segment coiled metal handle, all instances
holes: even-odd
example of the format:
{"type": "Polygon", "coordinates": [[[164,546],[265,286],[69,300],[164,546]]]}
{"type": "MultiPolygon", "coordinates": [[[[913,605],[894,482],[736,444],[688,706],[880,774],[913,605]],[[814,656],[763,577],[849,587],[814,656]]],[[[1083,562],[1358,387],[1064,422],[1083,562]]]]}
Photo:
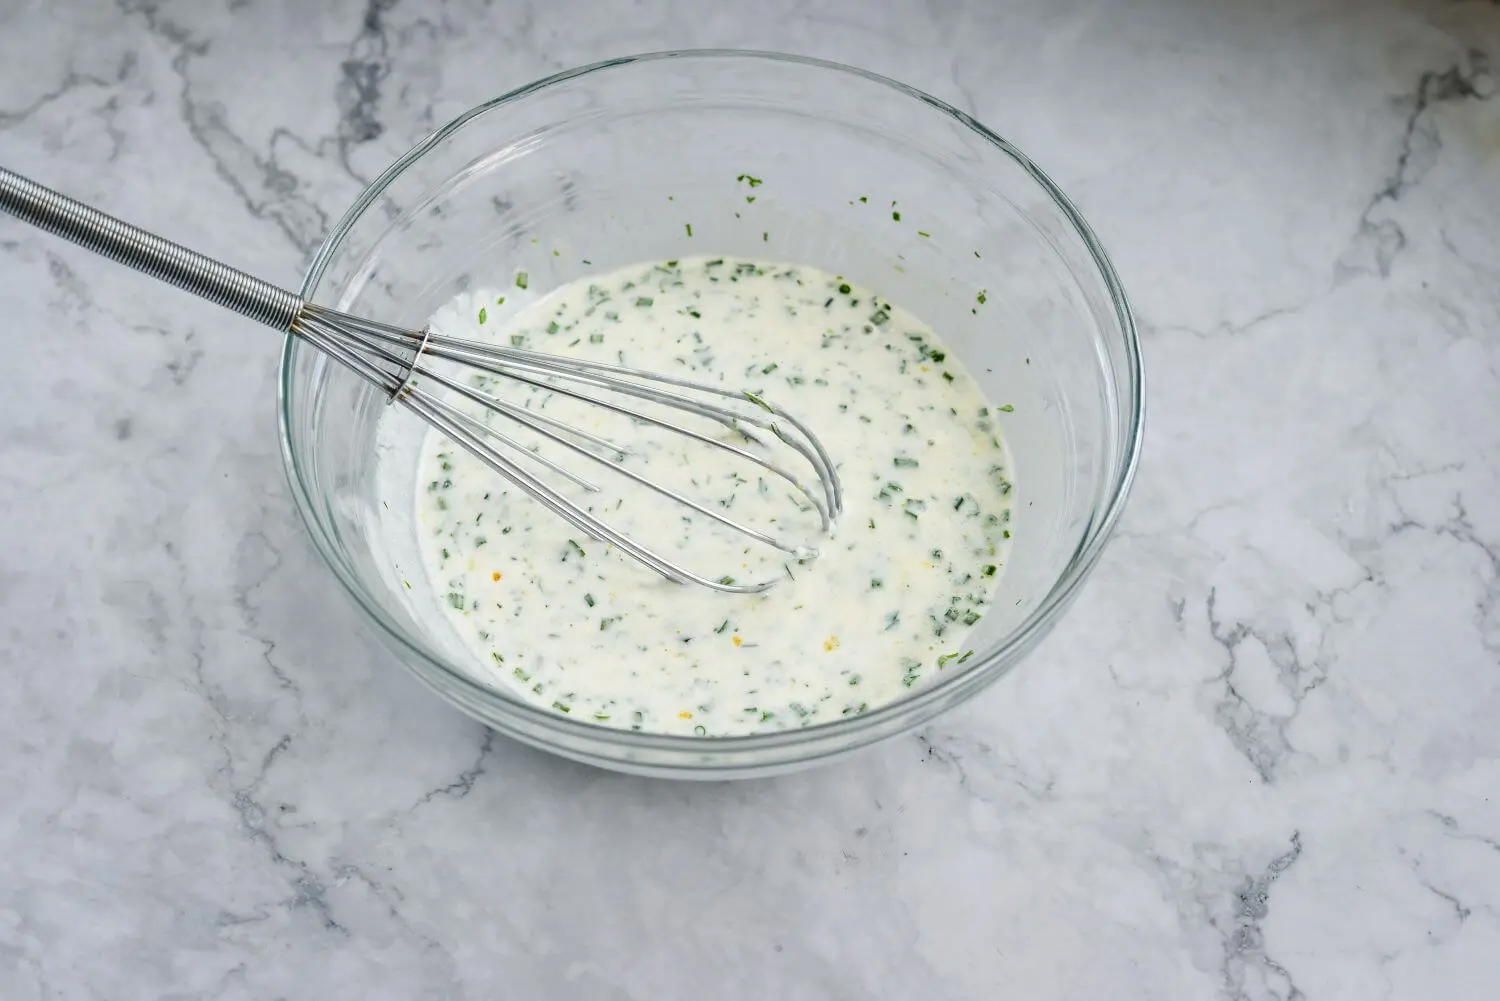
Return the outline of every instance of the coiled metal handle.
{"type": "Polygon", "coordinates": [[[289,330],[303,304],[300,296],[113,217],[8,170],[0,166],[0,209],[48,232],[284,332],[289,330]]]}

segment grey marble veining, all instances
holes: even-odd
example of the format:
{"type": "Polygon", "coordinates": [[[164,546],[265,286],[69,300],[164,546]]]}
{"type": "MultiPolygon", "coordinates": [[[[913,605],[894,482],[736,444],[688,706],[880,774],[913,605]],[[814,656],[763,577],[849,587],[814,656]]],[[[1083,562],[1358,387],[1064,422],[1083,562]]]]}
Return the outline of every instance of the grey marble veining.
{"type": "Polygon", "coordinates": [[[1500,106],[1500,6],[1478,2],[771,0],[753,4],[351,0],[7,0],[0,4],[0,162],[265,275],[292,284],[327,226],[390,159],[454,113],[541,74],[621,52],[699,45],[775,48],[857,62],[945,97],[1018,142],[1074,196],[1112,251],[1140,313],[1150,378],[1150,427],[1141,478],[1119,535],[1074,611],[1024,668],[953,718],[826,770],[772,781],[693,787],[620,778],[554,760],[489,735],[425,693],[370,647],[297,525],[275,450],[273,337],[55,241],[0,219],[0,315],[5,316],[7,380],[0,407],[0,998],[35,999],[946,998],[1183,999],[1493,999],[1500,990],[1500,106]]]}

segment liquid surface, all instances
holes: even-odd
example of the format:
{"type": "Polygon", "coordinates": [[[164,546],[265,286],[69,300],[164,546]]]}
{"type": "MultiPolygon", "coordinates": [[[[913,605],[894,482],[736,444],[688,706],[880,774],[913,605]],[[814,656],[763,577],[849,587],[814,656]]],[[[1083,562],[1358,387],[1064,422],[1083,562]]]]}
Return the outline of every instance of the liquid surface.
{"type": "MultiPolygon", "coordinates": [[[[989,402],[936,334],[907,311],[841,278],[806,266],[702,257],[629,268],[568,285],[502,321],[504,292],[463,295],[432,318],[439,333],[641,368],[762,395],[812,427],[838,466],[845,507],[832,538],[817,538],[817,513],[782,481],[734,458],[652,429],[611,428],[607,435],[632,449],[626,463],[738,518],[812,540],[822,554],[810,564],[747,541],[659,498],[609,501],[575,492],[624,532],[688,560],[713,578],[781,569],[787,578],[764,595],[729,595],[669,582],[582,534],[435,431],[424,443],[416,495],[418,529],[428,583],[460,638],[488,678],[555,712],[606,726],[674,734],[717,736],[796,728],[865,712],[922,685],[973,656],[966,638],[985,611],[1008,554],[1012,485],[999,425],[1004,409],[989,402]]],[[[568,410],[546,392],[475,375],[474,387],[604,433],[597,408],[568,410]]],[[[573,456],[564,466],[590,477],[589,462],[573,456]]]]}

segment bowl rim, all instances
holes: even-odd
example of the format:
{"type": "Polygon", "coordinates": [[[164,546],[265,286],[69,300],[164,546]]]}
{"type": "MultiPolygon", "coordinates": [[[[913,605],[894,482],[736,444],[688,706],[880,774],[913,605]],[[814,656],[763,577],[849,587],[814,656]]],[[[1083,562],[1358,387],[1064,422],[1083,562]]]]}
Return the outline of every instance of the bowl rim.
{"type": "MultiPolygon", "coordinates": [[[[842,736],[877,730],[876,740],[905,730],[895,717],[929,718],[935,703],[966,700],[1006,673],[997,668],[1018,663],[1059,619],[1098,560],[1121,515],[1135,477],[1142,448],[1145,413],[1144,373],[1138,332],[1131,307],[1118,274],[1094,231],[1059,187],[1022,151],[963,111],[919,89],[871,71],[830,60],[773,51],[725,48],[658,51],[610,58],[546,76],[473,107],[422,139],[370,183],[326,236],[308,267],[298,295],[310,300],[345,235],[392,182],[429,151],[479,116],[549,87],[587,75],[634,64],[675,60],[759,60],[848,74],[894,90],[963,125],[1014,161],[1051,199],[1083,242],[1108,292],[1124,339],[1125,379],[1121,388],[1132,402],[1120,467],[1101,510],[1096,514],[1063,574],[1000,646],[963,673],[861,714],[784,731],[707,738],[602,727],[556,714],[454,668],[384,616],[360,580],[343,565],[316,516],[314,499],[303,479],[292,443],[289,416],[297,338],[289,333],[284,340],[278,375],[278,427],[283,465],[298,513],[322,559],[360,610],[388,640],[435,669],[469,696],[460,702],[502,700],[507,711],[516,713],[540,730],[639,750],[694,755],[757,751],[806,744],[835,731],[842,736]]],[[[528,742],[552,747],[532,735],[515,734],[528,742]]]]}

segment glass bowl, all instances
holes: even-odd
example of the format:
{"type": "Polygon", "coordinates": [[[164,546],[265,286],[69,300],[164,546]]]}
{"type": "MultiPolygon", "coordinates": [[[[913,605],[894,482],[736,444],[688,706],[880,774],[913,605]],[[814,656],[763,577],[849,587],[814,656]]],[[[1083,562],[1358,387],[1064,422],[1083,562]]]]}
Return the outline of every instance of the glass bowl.
{"type": "Polygon", "coordinates": [[[505,285],[522,268],[535,292],[636,261],[715,253],[785,259],[846,275],[909,308],[943,334],[992,401],[1013,407],[1003,425],[1017,477],[1013,549],[993,603],[970,642],[977,656],[891,705],[800,730],[726,738],[694,738],[607,729],[537,707],[488,678],[439,623],[435,598],[403,583],[402,565],[420,572],[414,529],[415,460],[424,427],[408,414],[387,422],[384,396],[297,340],[286,339],[280,373],[280,425],[284,458],[294,498],[319,551],[397,659],[449,702],[510,737],[580,761],[617,770],[674,777],[743,777],[806,766],[906,731],[965,701],[1010,671],[1056,622],[1097,559],[1122,509],[1142,444],[1143,386],[1138,340],[1124,292],[1099,242],[1071,203],[1023,153],[961,112],[922,92],[871,73],[827,62],[767,53],[693,50],[622,58],[551,76],[463,114],[415,147],[368,188],[323,243],[300,291],[309,300],[390,322],[420,328],[436,308],[470,287],[505,285]]]}

